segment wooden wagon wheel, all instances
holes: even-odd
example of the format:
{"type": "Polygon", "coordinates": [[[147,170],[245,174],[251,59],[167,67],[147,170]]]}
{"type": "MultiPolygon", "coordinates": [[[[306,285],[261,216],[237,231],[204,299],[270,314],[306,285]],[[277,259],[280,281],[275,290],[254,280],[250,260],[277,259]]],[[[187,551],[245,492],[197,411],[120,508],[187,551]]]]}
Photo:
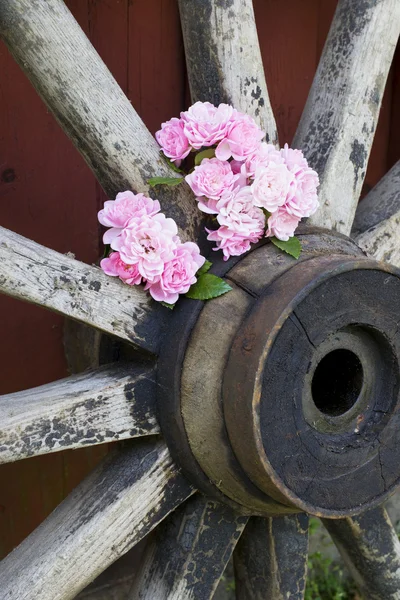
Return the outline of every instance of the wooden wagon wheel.
{"type": "MultiPolygon", "coordinates": [[[[208,304],[181,300],[173,314],[152,302],[142,289],[126,287],[94,268],[0,228],[0,292],[52,309],[129,344],[137,350],[135,363],[115,363],[43,387],[1,397],[0,462],[89,445],[140,437],[109,456],[0,566],[0,596],[2,600],[69,600],[164,519],[146,553],[144,566],[128,598],[153,599],[210,599],[233,551],[238,600],[303,598],[306,574],[308,513],[321,517],[367,599],[400,599],[400,545],[381,503],[399,485],[400,274],[381,259],[400,267],[400,162],[356,209],[387,76],[400,28],[399,0],[340,0],[295,141],[320,175],[322,208],[300,233],[304,251],[297,263],[266,242],[240,259],[215,264],[214,271],[229,279],[234,291],[208,304]]],[[[61,0],[1,0],[0,32],[8,47],[111,197],[120,189],[146,190],[149,176],[172,175],[151,136],[61,0]]],[[[255,117],[273,142],[277,134],[264,77],[251,0],[180,0],[180,8],[193,100],[228,101],[255,117]]],[[[179,223],[182,238],[199,239],[203,222],[187,187],[181,186],[162,192],[162,209],[179,223]]]]}

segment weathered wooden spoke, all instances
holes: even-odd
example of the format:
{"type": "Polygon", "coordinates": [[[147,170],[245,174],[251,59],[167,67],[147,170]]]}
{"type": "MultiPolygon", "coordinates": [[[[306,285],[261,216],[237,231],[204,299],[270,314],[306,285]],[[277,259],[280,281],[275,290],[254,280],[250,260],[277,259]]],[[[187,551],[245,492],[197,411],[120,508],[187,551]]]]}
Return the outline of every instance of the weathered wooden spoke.
{"type": "Polygon", "coordinates": [[[159,430],[155,413],[155,376],[154,369],[147,367],[136,367],[129,364],[108,367],[69,378],[33,389],[0,397],[0,463],[10,462],[37,455],[142,436],[158,434],[159,430]]]}
{"type": "Polygon", "coordinates": [[[167,515],[195,491],[172,462],[167,448],[163,442],[142,441],[109,456],[32,534],[0,564],[0,587],[3,600],[70,600],[108,566],[127,551],[148,533],[167,515]]]}
{"type": "Polygon", "coordinates": [[[365,1],[340,0],[322,56],[293,145],[303,150],[311,165],[319,174],[321,181],[319,193],[322,206],[310,220],[313,224],[333,229],[346,234],[350,232],[361,188],[365,175],[372,142],[375,131],[387,76],[400,30],[400,3],[396,0],[365,1]]]}
{"type": "Polygon", "coordinates": [[[201,1],[180,0],[179,2],[192,100],[209,101],[217,105],[222,102],[228,103],[253,116],[267,134],[267,140],[273,143],[277,143],[277,129],[269,99],[257,34],[252,0],[235,0],[224,3],[211,0],[201,1]]]}
{"type": "Polygon", "coordinates": [[[130,342],[150,352],[157,352],[160,341],[160,329],[164,310],[151,299],[142,287],[123,285],[118,279],[107,276],[98,268],[85,264],[40,245],[17,234],[0,227],[0,292],[47,308],[111,334],[122,340],[130,342]]]}
{"type": "MultiPolygon", "coordinates": [[[[28,0],[2,0],[0,7],[0,34],[14,57],[31,81],[64,130],[84,157],[107,193],[112,197],[118,192],[127,189],[145,192],[149,187],[147,182],[150,177],[161,176],[173,177],[177,175],[160,156],[159,147],[98,55],[62,0],[48,0],[44,2],[32,2],[28,0]]],[[[201,214],[198,210],[187,185],[163,189],[162,206],[167,215],[174,218],[180,227],[182,236],[192,240],[197,238],[200,230],[201,214]]]]}
{"type": "Polygon", "coordinates": [[[301,600],[304,596],[306,580],[308,552],[308,516],[303,514],[289,516],[264,518],[255,517],[251,518],[244,531],[234,552],[234,560],[236,584],[236,600],[261,600],[269,598],[276,600],[301,600]]]}
{"type": "Polygon", "coordinates": [[[384,508],[376,508],[355,517],[336,520],[323,520],[324,524],[334,541],[366,600],[400,600],[400,543],[397,535],[384,508]]]}
{"type": "Polygon", "coordinates": [[[223,573],[234,548],[247,521],[247,517],[239,517],[228,507],[208,500],[202,496],[197,495],[176,511],[159,527],[144,557],[141,573],[128,595],[129,600],[207,600],[211,598],[223,573]]]}
{"type": "Polygon", "coordinates": [[[399,242],[400,226],[400,162],[399,160],[380,182],[362,201],[358,207],[353,225],[352,236],[363,250],[376,259],[386,261],[400,268],[400,246],[399,242]]]}
{"type": "MultiPolygon", "coordinates": [[[[142,288],[126,286],[91,267],[0,228],[0,292],[46,307],[160,357],[159,364],[109,367],[33,390],[1,397],[0,461],[89,444],[159,433],[155,412],[155,389],[158,394],[161,430],[172,452],[158,438],[131,442],[110,457],[65,500],[43,524],[0,564],[1,600],[69,600],[176,508],[176,512],[160,526],[146,553],[143,569],[130,591],[131,600],[209,600],[244,527],[249,522],[235,554],[238,600],[303,599],[307,556],[307,516],[300,511],[334,519],[325,524],[369,599],[400,599],[400,546],[382,508],[354,517],[350,516],[379,504],[399,485],[400,429],[399,393],[400,347],[398,320],[400,278],[398,270],[366,258],[355,242],[337,233],[306,227],[299,233],[305,251],[298,263],[265,242],[244,257],[214,262],[213,271],[231,282],[232,291],[207,305],[182,299],[174,310],[165,338],[161,334],[171,313],[152,302],[142,288]],[[187,500],[198,488],[206,495],[187,500]]],[[[2,0],[0,7],[0,35],[110,196],[125,188],[147,192],[149,176],[174,176],[153,139],[61,0],[2,0]]],[[[294,144],[302,149],[321,176],[322,208],[310,223],[349,234],[365,171],[389,66],[400,27],[399,0],[340,0],[330,34],[294,144]]],[[[193,99],[229,102],[253,116],[266,131],[269,141],[276,142],[276,126],[268,98],[251,0],[179,1],[193,99]]],[[[390,237],[400,221],[399,164],[362,203],[353,230],[359,245],[373,256],[400,263],[393,241],[382,247],[381,239],[390,237]]],[[[183,238],[198,239],[202,218],[185,184],[163,192],[162,209],[178,222],[183,238]]]]}

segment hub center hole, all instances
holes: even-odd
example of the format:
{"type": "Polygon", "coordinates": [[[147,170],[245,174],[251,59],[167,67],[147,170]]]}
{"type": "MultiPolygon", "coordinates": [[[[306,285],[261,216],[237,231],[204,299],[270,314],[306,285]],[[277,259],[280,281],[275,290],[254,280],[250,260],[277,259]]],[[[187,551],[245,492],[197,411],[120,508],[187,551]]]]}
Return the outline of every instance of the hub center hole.
{"type": "Polygon", "coordinates": [[[314,403],[321,412],[330,416],[338,416],[343,414],[349,410],[356,402],[362,389],[363,379],[363,369],[360,361],[356,354],[346,349],[337,349],[327,354],[319,363],[315,371],[312,381],[312,395],[314,403]]]}

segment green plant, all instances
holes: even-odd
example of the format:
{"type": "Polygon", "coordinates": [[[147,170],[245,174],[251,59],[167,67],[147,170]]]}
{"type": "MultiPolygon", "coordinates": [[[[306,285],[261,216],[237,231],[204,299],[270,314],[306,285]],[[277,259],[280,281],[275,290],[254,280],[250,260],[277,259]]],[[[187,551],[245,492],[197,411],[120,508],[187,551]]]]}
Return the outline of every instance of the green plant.
{"type": "Polygon", "coordinates": [[[356,591],[353,585],[346,577],[340,565],[336,564],[329,558],[324,556],[319,552],[315,552],[309,556],[308,567],[308,574],[305,597],[305,600],[361,600],[356,591]]]}
{"type": "Polygon", "coordinates": [[[309,534],[310,536],[314,534],[320,529],[321,525],[321,524],[320,520],[315,517],[310,517],[309,520],[309,534]]]}

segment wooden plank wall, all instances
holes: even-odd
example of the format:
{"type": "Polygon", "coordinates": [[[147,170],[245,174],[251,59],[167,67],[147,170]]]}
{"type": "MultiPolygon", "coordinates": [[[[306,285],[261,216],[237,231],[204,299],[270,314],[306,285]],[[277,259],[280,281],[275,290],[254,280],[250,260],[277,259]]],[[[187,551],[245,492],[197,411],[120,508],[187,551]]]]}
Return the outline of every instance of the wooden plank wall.
{"type": "MultiPolygon", "coordinates": [[[[72,252],[81,260],[91,263],[97,260],[101,249],[96,214],[105,198],[86,165],[62,132],[4,47],[0,45],[0,224],[61,252],[72,252]]],[[[176,0],[67,0],[67,4],[150,129],[154,132],[162,121],[177,115],[189,102],[176,0]]],[[[281,143],[291,141],[305,102],[337,0],[255,0],[254,4],[271,100],[276,115],[281,143]]],[[[97,462],[108,449],[102,447],[84,451],[67,452],[4,466],[0,469],[0,558],[5,555],[41,521],[97,462]]],[[[0,393],[16,391],[63,377],[67,374],[62,342],[63,322],[61,318],[38,308],[0,297],[0,393]]],[[[400,53],[398,49],[388,86],[365,185],[366,190],[373,186],[400,156],[400,53]]]]}

